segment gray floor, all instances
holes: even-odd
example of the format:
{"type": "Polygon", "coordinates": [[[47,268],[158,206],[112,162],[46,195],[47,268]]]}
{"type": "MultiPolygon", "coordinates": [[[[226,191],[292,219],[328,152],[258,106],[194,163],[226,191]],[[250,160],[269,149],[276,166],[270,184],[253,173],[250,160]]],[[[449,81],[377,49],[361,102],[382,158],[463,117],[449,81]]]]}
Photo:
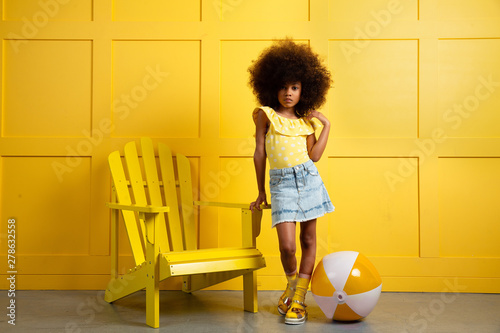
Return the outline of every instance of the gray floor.
{"type": "Polygon", "coordinates": [[[0,307],[4,313],[0,317],[0,332],[155,332],[159,331],[172,332],[361,332],[405,333],[424,332],[476,332],[481,333],[500,332],[500,294],[406,293],[382,293],[379,302],[371,314],[362,321],[351,323],[334,322],[327,320],[309,292],[307,299],[309,314],[309,322],[299,326],[286,325],[276,311],[276,302],[281,293],[276,291],[259,291],[259,313],[255,314],[247,313],[242,310],[242,291],[201,291],[190,294],[185,294],[179,291],[161,291],[161,309],[160,330],[151,329],[145,325],[145,293],[140,292],[117,301],[112,305],[103,302],[103,291],[16,291],[15,326],[8,324],[7,309],[9,299],[6,291],[0,291],[0,307]]]}

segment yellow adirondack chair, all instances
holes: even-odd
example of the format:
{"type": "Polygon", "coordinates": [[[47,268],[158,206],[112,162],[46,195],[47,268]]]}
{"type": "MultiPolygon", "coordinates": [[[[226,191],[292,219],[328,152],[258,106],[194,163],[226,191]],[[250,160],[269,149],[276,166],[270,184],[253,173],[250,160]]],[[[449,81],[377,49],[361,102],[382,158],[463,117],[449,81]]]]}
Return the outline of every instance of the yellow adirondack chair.
{"type": "Polygon", "coordinates": [[[252,213],[248,208],[249,204],[216,203],[193,201],[190,166],[187,157],[176,154],[178,180],[175,179],[173,160],[171,151],[166,145],[159,143],[158,150],[160,173],[157,172],[155,155],[152,140],[144,137],[141,142],[143,167],[142,171],[135,142],[130,142],[125,145],[124,153],[127,171],[125,171],[119,151],[112,152],[108,159],[113,181],[112,202],[107,204],[112,210],[111,239],[111,262],[112,276],[105,293],[105,301],[111,302],[146,288],[146,323],[152,327],[159,327],[159,282],[173,276],[183,276],[183,291],[192,292],[243,275],[244,303],[244,310],[257,313],[257,293],[256,270],[265,267],[265,260],[260,251],[256,249],[256,238],[260,232],[261,212],[252,213]],[[197,240],[195,227],[194,212],[196,205],[204,205],[236,208],[241,209],[242,225],[242,248],[197,249],[197,240]],[[120,211],[123,217],[136,265],[124,275],[118,276],[118,223],[120,211]],[[144,171],[146,181],[142,180],[144,171]],[[178,201],[177,192],[181,193],[178,201]],[[163,204],[162,193],[166,202],[163,204]]]}

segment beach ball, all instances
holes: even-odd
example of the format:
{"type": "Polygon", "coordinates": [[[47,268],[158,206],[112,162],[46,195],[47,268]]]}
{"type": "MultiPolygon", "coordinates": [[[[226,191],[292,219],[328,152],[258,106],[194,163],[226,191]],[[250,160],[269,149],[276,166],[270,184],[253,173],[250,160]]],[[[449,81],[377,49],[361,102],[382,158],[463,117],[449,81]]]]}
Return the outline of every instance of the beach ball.
{"type": "Polygon", "coordinates": [[[372,263],[363,255],[358,252],[352,251],[341,251],[326,255],[318,264],[314,271],[311,282],[311,290],[315,300],[327,318],[342,321],[352,321],[361,319],[365,317],[373,310],[380,296],[382,285],[382,281],[378,272],[372,263]]]}

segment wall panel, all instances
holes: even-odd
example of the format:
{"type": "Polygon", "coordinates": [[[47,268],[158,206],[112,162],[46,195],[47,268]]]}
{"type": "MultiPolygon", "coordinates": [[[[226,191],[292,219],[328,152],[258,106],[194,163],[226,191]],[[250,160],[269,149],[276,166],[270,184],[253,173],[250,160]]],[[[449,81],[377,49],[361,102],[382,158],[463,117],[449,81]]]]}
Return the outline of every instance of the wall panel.
{"type": "Polygon", "coordinates": [[[255,130],[255,126],[250,115],[242,122],[242,114],[250,114],[252,110],[252,106],[256,104],[256,100],[248,85],[248,73],[245,69],[242,73],[241,69],[249,66],[258,56],[261,50],[271,45],[271,41],[221,41],[221,59],[220,63],[221,69],[221,92],[220,109],[221,137],[236,138],[241,138],[248,137],[254,134],[255,130]]]}
{"type": "Polygon", "coordinates": [[[494,18],[498,19],[500,16],[500,2],[493,0],[478,0],[480,1],[464,0],[457,1],[449,0],[438,0],[437,3],[439,18],[444,19],[475,19],[494,18]]]}
{"type": "Polygon", "coordinates": [[[155,1],[140,2],[132,0],[115,0],[113,3],[113,20],[118,21],[199,21],[201,10],[199,0],[170,1],[154,0],[155,1]]]}
{"type": "Polygon", "coordinates": [[[500,57],[500,39],[448,39],[439,41],[439,126],[444,129],[449,136],[456,137],[479,137],[483,138],[492,137],[500,137],[500,115],[498,111],[500,104],[499,84],[500,70],[497,65],[500,57]]]}
{"type": "MultiPolygon", "coordinates": [[[[389,256],[418,257],[419,253],[418,177],[416,173],[410,175],[404,185],[393,191],[387,186],[385,171],[397,166],[399,162],[397,158],[328,158],[328,176],[329,182],[327,187],[331,193],[331,198],[336,207],[336,211],[328,216],[331,236],[330,242],[336,245],[338,250],[351,250],[355,249],[369,256],[389,256]]],[[[418,160],[412,162],[418,165],[418,160]]]]}
{"type": "Polygon", "coordinates": [[[3,15],[3,20],[22,20],[23,18],[29,21],[32,21],[35,27],[39,25],[45,25],[49,21],[91,21],[93,16],[93,0],[50,1],[28,0],[4,0],[3,3],[4,8],[3,15]]]}
{"type": "Polygon", "coordinates": [[[440,184],[439,188],[440,228],[440,254],[444,257],[473,257],[496,258],[500,257],[500,224],[496,222],[500,221],[500,208],[497,201],[500,196],[500,158],[441,158],[439,164],[440,184]]]}
{"type": "Polygon", "coordinates": [[[92,41],[31,40],[24,45],[22,52],[18,52],[4,41],[4,49],[3,122],[3,136],[8,137],[81,137],[90,132],[90,125],[92,114],[91,105],[92,97],[91,93],[92,83],[92,41]]]}
{"type": "Polygon", "coordinates": [[[114,121],[114,130],[112,135],[118,137],[138,137],[142,136],[180,138],[195,138],[199,136],[200,108],[200,41],[125,41],[113,41],[113,102],[112,117],[114,121]]]}
{"type": "MultiPolygon", "coordinates": [[[[89,255],[90,191],[90,159],[86,158],[81,163],[71,174],[66,177],[64,182],[59,182],[53,173],[52,168],[53,164],[62,162],[62,157],[2,157],[2,173],[1,204],[2,218],[6,212],[16,219],[16,252],[18,256],[57,255],[89,255]]],[[[2,224],[2,234],[6,234],[6,224],[2,224]]],[[[6,254],[6,242],[2,242],[2,249],[6,254]]],[[[21,265],[24,260],[20,259],[21,265]]]]}
{"type": "Polygon", "coordinates": [[[221,21],[236,22],[274,22],[279,21],[283,22],[304,21],[309,21],[309,6],[310,0],[275,0],[273,1],[259,0],[250,1],[238,0],[229,1],[225,0],[216,0],[212,2],[215,10],[216,8],[221,21]]]}
{"type": "Polygon", "coordinates": [[[330,59],[330,66],[334,72],[335,88],[332,93],[332,110],[333,136],[341,137],[415,137],[417,133],[418,109],[417,89],[418,85],[418,44],[417,40],[395,41],[363,41],[364,45],[355,40],[347,41],[331,41],[329,47],[330,59]],[[366,49],[358,49],[362,44],[366,49]]]}
{"type": "Polygon", "coordinates": [[[389,1],[383,0],[365,0],[357,1],[355,7],[349,0],[329,0],[329,19],[332,21],[352,21],[369,22],[377,19],[385,25],[391,23],[393,19],[400,20],[417,20],[419,11],[418,2],[410,0],[389,1]]]}

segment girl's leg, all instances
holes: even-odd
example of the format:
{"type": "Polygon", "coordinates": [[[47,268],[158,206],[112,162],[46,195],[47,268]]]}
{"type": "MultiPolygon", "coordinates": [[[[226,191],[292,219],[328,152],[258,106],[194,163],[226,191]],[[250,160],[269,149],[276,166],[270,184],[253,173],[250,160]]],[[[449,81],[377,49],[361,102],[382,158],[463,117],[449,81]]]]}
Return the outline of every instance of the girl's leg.
{"type": "Polygon", "coordinates": [[[278,236],[279,244],[280,255],[283,268],[284,268],[285,274],[290,275],[295,273],[297,269],[297,263],[295,253],[296,253],[295,234],[295,222],[285,222],[277,225],[276,227],[278,236]]]}
{"type": "Polygon", "coordinates": [[[284,292],[278,301],[278,311],[281,315],[285,315],[290,307],[292,300],[293,295],[294,297],[297,278],[297,265],[295,253],[296,252],[295,237],[295,223],[289,222],[281,223],[276,226],[279,242],[279,246],[282,264],[287,280],[287,286],[284,292]]]}
{"type": "Polygon", "coordinates": [[[316,219],[300,223],[301,229],[300,237],[302,253],[299,276],[297,280],[296,289],[295,293],[293,297],[291,306],[288,311],[285,318],[285,323],[290,324],[301,324],[305,322],[307,317],[306,305],[304,303],[305,298],[309,284],[310,279],[314,268],[316,251],[316,219]]]}
{"type": "Polygon", "coordinates": [[[313,272],[314,267],[315,263],[316,251],[316,219],[314,219],[309,221],[300,223],[301,230],[300,237],[302,253],[300,265],[299,277],[310,278],[313,272]]]}

